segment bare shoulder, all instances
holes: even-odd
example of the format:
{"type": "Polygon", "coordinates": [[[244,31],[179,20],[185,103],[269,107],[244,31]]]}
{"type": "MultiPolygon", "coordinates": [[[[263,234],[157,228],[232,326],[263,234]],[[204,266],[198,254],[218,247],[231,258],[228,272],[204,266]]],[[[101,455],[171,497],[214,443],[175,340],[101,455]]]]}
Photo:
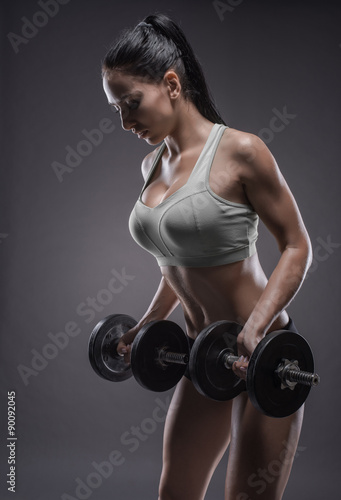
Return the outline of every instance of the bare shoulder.
{"type": "Polygon", "coordinates": [[[232,156],[236,156],[248,158],[257,151],[268,150],[267,146],[265,144],[257,135],[232,128],[228,128],[223,135],[221,143],[222,143],[222,147],[227,149],[232,156]]]}
{"type": "Polygon", "coordinates": [[[142,162],[141,166],[141,170],[144,181],[146,181],[148,175],[153,164],[160,149],[161,145],[160,145],[147,155],[145,157],[142,162]]]}
{"type": "Polygon", "coordinates": [[[275,174],[279,174],[279,169],[275,159],[265,143],[257,135],[231,128],[226,130],[223,136],[222,145],[227,154],[235,160],[240,168],[241,177],[248,178],[262,173],[264,175],[275,174]]]}

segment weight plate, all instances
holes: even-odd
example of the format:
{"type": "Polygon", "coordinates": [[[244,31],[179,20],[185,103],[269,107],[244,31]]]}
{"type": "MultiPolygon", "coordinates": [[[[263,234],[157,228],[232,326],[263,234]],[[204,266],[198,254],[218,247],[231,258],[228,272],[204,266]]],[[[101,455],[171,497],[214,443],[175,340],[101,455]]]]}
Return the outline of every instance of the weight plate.
{"type": "Polygon", "coordinates": [[[260,411],[266,415],[279,418],[290,415],[299,409],[306,399],[310,391],[311,387],[297,383],[293,391],[289,388],[281,389],[281,380],[275,371],[284,358],[292,361],[297,359],[299,368],[303,371],[314,372],[314,363],[312,351],[307,341],[299,334],[285,330],[269,332],[257,346],[252,355],[248,366],[247,375],[247,388],[249,397],[254,406],[260,411]]]}
{"type": "Polygon", "coordinates": [[[190,374],[193,382],[197,390],[203,395],[215,400],[223,401],[232,399],[245,389],[245,381],[236,376],[232,369],[227,369],[224,365],[222,358],[225,353],[231,352],[238,356],[236,339],[242,327],[236,323],[223,320],[214,323],[205,328],[197,337],[192,348],[190,360],[190,374]]]}
{"type": "Polygon", "coordinates": [[[181,328],[174,322],[167,320],[161,321],[153,321],[143,326],[135,338],[132,346],[131,357],[131,363],[134,377],[141,386],[151,391],[162,392],[170,389],[176,385],[182,377],[186,369],[186,365],[171,363],[162,364],[158,359],[158,351],[163,348],[170,352],[189,354],[190,350],[187,336],[181,328]]]}
{"type": "Polygon", "coordinates": [[[123,334],[129,330],[137,324],[134,318],[128,315],[122,314],[114,314],[106,317],[97,324],[91,334],[89,340],[88,349],[89,359],[92,367],[99,376],[108,380],[116,382],[124,381],[132,376],[131,365],[124,363],[124,358],[117,353],[116,349],[119,341],[123,334]]]}

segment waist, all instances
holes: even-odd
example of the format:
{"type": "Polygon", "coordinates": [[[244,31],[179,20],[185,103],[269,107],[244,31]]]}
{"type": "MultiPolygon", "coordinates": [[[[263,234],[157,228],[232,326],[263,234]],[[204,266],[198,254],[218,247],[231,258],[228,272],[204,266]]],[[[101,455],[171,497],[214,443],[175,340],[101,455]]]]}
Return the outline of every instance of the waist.
{"type": "MultiPolygon", "coordinates": [[[[257,252],[252,256],[242,261],[215,267],[179,267],[165,266],[161,267],[161,271],[168,284],[179,299],[184,315],[188,336],[194,338],[206,327],[216,321],[223,320],[234,321],[244,326],[261,295],[268,281],[258,259],[257,252]]],[[[288,321],[287,313],[283,311],[273,324],[276,329],[282,328],[288,321]]]]}
{"type": "MultiPolygon", "coordinates": [[[[273,324],[269,331],[280,330],[286,330],[291,331],[296,333],[300,333],[299,332],[293,320],[289,315],[288,318],[288,322],[282,321],[283,325],[278,326],[273,324]]],[[[187,336],[190,347],[191,349],[196,339],[189,336],[187,336]]]]}

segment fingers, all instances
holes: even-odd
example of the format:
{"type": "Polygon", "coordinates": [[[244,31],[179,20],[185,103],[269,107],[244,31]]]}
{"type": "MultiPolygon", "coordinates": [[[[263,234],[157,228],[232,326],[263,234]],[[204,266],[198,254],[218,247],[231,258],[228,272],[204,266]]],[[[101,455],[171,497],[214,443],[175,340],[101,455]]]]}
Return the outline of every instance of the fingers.
{"type": "Polygon", "coordinates": [[[233,363],[232,368],[233,372],[240,378],[246,381],[248,362],[249,364],[249,358],[246,356],[240,356],[239,360],[233,363]]]}
{"type": "Polygon", "coordinates": [[[124,360],[126,364],[130,364],[131,362],[131,344],[130,344],[126,346],[126,352],[124,354],[124,360]]]}
{"type": "Polygon", "coordinates": [[[127,350],[129,343],[128,345],[124,342],[121,340],[120,340],[117,346],[117,350],[118,354],[122,356],[128,352],[127,350]]]}
{"type": "Polygon", "coordinates": [[[117,353],[124,358],[125,363],[130,364],[131,348],[131,344],[126,344],[122,341],[121,340],[118,344],[117,349],[117,353]]]}
{"type": "Polygon", "coordinates": [[[123,335],[122,336],[117,346],[117,353],[124,358],[125,363],[130,364],[131,350],[133,341],[136,336],[139,330],[134,327],[128,331],[123,335]]]}

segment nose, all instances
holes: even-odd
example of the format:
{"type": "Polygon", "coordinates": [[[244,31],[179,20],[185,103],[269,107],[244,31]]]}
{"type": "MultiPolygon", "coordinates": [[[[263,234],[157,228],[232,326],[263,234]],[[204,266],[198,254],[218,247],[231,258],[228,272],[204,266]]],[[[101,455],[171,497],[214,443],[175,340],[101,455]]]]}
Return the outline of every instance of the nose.
{"type": "Polygon", "coordinates": [[[133,120],[128,110],[125,109],[120,112],[121,116],[121,124],[123,129],[127,131],[131,130],[132,128],[136,127],[136,125],[135,120],[133,120]]]}

